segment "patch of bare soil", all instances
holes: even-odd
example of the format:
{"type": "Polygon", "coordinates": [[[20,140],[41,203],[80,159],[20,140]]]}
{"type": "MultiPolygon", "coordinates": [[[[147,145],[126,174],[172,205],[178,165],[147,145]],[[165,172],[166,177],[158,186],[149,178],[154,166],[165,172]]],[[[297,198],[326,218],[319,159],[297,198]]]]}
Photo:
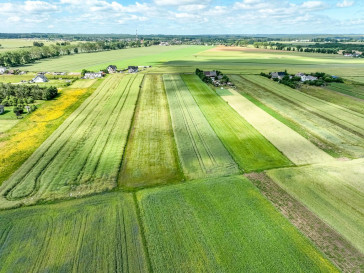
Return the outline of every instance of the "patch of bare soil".
{"type": "Polygon", "coordinates": [[[285,217],[305,235],[312,240],[319,249],[339,268],[344,272],[364,272],[364,255],[347,241],[338,233],[298,201],[281,188],[264,173],[252,173],[244,175],[253,182],[258,189],[262,192],[285,217]]]}

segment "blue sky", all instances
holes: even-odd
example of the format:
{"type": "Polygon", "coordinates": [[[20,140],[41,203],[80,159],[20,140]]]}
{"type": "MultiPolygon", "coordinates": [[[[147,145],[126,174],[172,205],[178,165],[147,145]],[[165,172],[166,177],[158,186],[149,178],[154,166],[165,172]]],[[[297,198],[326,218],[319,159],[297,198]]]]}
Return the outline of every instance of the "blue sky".
{"type": "Polygon", "coordinates": [[[46,32],[69,33],[135,33],[136,27],[139,34],[272,34],[291,33],[306,34],[314,33],[341,34],[364,34],[364,0],[323,0],[319,1],[277,0],[230,0],[226,1],[212,0],[125,0],[77,0],[21,1],[6,1],[0,0],[0,32],[46,32]]]}

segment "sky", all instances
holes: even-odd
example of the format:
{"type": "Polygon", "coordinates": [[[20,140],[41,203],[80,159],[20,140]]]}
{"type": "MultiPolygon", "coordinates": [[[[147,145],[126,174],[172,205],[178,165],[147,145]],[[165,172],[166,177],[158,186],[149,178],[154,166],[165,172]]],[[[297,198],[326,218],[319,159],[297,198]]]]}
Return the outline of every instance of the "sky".
{"type": "Polygon", "coordinates": [[[293,0],[182,0],[90,0],[8,1],[0,0],[0,32],[11,33],[26,33],[31,32],[54,33],[99,33],[134,34],[137,28],[138,34],[179,34],[183,35],[192,34],[364,34],[364,0],[358,0],[309,0],[305,1],[293,0]]]}

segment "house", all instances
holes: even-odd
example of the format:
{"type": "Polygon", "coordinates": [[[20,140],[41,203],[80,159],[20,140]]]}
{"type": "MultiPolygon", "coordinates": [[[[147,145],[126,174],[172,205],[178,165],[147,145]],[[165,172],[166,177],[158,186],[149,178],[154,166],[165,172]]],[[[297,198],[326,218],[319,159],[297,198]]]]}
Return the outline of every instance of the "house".
{"type": "Polygon", "coordinates": [[[0,74],[4,74],[6,72],[7,68],[2,66],[0,66],[0,74]]]}
{"type": "Polygon", "coordinates": [[[92,79],[101,78],[105,75],[104,74],[103,72],[89,72],[85,73],[85,74],[83,78],[86,79],[92,79]]]}
{"type": "Polygon", "coordinates": [[[272,72],[271,74],[271,78],[273,79],[277,78],[281,80],[286,74],[285,72],[272,72]]]}
{"type": "Polygon", "coordinates": [[[301,77],[301,81],[303,82],[308,81],[313,81],[318,79],[319,78],[309,75],[304,75],[301,77]]]}
{"type": "Polygon", "coordinates": [[[117,71],[117,67],[114,65],[109,65],[107,68],[108,72],[111,73],[116,73],[117,71]]]}
{"type": "Polygon", "coordinates": [[[47,77],[43,74],[40,74],[38,75],[29,82],[33,83],[37,83],[48,82],[48,81],[47,77]]]}
{"type": "Polygon", "coordinates": [[[128,69],[129,73],[134,73],[138,72],[138,66],[128,66],[128,69]]]}
{"type": "Polygon", "coordinates": [[[208,77],[215,77],[213,78],[217,77],[217,75],[216,71],[204,71],[204,75],[208,77]]]}
{"type": "Polygon", "coordinates": [[[66,72],[54,72],[51,74],[56,75],[66,75],[66,72]]]}
{"type": "Polygon", "coordinates": [[[5,110],[4,111],[4,106],[2,105],[0,105],[0,114],[3,114],[5,110]]]}

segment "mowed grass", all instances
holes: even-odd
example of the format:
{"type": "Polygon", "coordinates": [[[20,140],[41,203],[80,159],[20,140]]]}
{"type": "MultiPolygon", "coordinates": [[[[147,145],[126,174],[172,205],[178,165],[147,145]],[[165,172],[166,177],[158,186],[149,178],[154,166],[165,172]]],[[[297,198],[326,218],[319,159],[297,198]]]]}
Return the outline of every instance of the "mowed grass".
{"type": "Polygon", "coordinates": [[[266,138],[295,164],[300,165],[319,163],[333,160],[333,158],[324,152],[293,130],[274,118],[234,90],[230,90],[231,94],[222,96],[223,99],[244,118],[252,125],[266,138]]]}
{"type": "Polygon", "coordinates": [[[132,194],[113,193],[106,195],[51,205],[18,209],[0,213],[0,272],[96,272],[148,272],[148,265],[144,249],[135,206],[132,194]]]}
{"type": "Polygon", "coordinates": [[[0,119],[0,133],[3,133],[8,130],[15,126],[17,124],[19,120],[12,120],[4,119],[0,119]]]}
{"type": "Polygon", "coordinates": [[[83,102],[88,97],[89,97],[101,82],[100,80],[88,88],[74,88],[73,84],[72,86],[60,90],[59,96],[55,99],[45,102],[34,112],[18,121],[16,125],[4,133],[0,135],[0,151],[1,155],[0,162],[0,185],[14,172],[18,169],[33,152],[60,126],[83,102]]]}
{"type": "MultiPolygon", "coordinates": [[[[332,92],[334,91],[334,90],[331,85],[331,84],[324,88],[318,87],[306,87],[300,88],[300,91],[323,100],[336,104],[340,106],[351,110],[359,113],[364,114],[364,100],[362,100],[349,96],[343,94],[345,93],[337,92],[338,91],[332,92]]],[[[364,92],[364,87],[363,90],[364,92]]]]}
{"type": "Polygon", "coordinates": [[[126,68],[130,65],[136,65],[140,66],[151,65],[157,65],[167,61],[179,59],[183,60],[186,56],[190,56],[195,53],[205,50],[210,47],[198,46],[189,46],[183,45],[181,46],[155,46],[139,48],[132,48],[92,53],[85,53],[46,59],[38,61],[33,64],[31,64],[20,67],[20,69],[31,71],[80,71],[85,68],[91,70],[96,70],[105,69],[109,64],[117,65],[119,69],[126,68]]]}
{"type": "Polygon", "coordinates": [[[239,169],[230,155],[211,127],[196,103],[180,76],[178,75],[165,74],[163,77],[170,109],[173,129],[177,146],[179,156],[184,173],[187,178],[193,179],[211,176],[221,176],[239,173],[239,169]]]}
{"type": "Polygon", "coordinates": [[[139,97],[139,101],[137,106],[133,124],[123,160],[122,168],[119,180],[119,185],[123,187],[138,187],[171,182],[181,181],[183,178],[179,165],[177,150],[173,136],[173,132],[169,114],[168,104],[161,75],[146,75],[144,81],[139,97]]]}
{"type": "MultiPolygon", "coordinates": [[[[238,88],[237,90],[245,96],[251,97],[255,102],[259,106],[267,111],[272,115],[276,116],[287,125],[313,142],[320,148],[336,157],[348,157],[357,158],[364,155],[364,144],[361,136],[355,134],[320,116],[297,104],[283,96],[275,92],[271,92],[269,88],[265,88],[260,85],[247,80],[247,75],[242,76],[232,75],[231,78],[238,88]]],[[[293,90],[295,93],[300,91],[293,90]]]]}
{"type": "Polygon", "coordinates": [[[265,138],[251,125],[225,102],[212,90],[195,75],[183,75],[182,77],[200,108],[216,133],[239,165],[241,169],[247,172],[291,165],[293,164],[265,138]]]}
{"type": "Polygon", "coordinates": [[[299,232],[271,205],[247,179],[240,176],[217,178],[139,191],[137,195],[153,272],[304,272],[337,272],[336,268],[318,252],[312,244],[299,232]]]}
{"type": "Polygon", "coordinates": [[[344,83],[331,83],[327,88],[334,91],[351,96],[364,100],[364,81],[363,79],[363,84],[348,83],[342,84],[344,83]]]}
{"type": "Polygon", "coordinates": [[[344,162],[340,161],[324,164],[294,168],[287,168],[267,171],[268,176],[272,178],[276,183],[315,213],[337,231],[342,235],[364,254],[364,236],[363,232],[364,228],[364,166],[364,159],[358,159],[356,160],[344,162]]]}
{"type": "Polygon", "coordinates": [[[246,75],[245,78],[254,83],[260,85],[265,88],[276,94],[280,95],[313,113],[322,117],[363,136],[364,136],[364,115],[350,110],[337,105],[317,98],[301,92],[281,84],[275,82],[264,77],[255,75],[246,75]]]}
{"type": "Polygon", "coordinates": [[[143,75],[131,75],[123,77],[118,75],[107,78],[98,89],[56,130],[0,188],[0,208],[7,208],[27,204],[32,204],[42,200],[50,200],[74,197],[100,192],[114,188],[117,184],[119,169],[131,122],[143,75]]]}

